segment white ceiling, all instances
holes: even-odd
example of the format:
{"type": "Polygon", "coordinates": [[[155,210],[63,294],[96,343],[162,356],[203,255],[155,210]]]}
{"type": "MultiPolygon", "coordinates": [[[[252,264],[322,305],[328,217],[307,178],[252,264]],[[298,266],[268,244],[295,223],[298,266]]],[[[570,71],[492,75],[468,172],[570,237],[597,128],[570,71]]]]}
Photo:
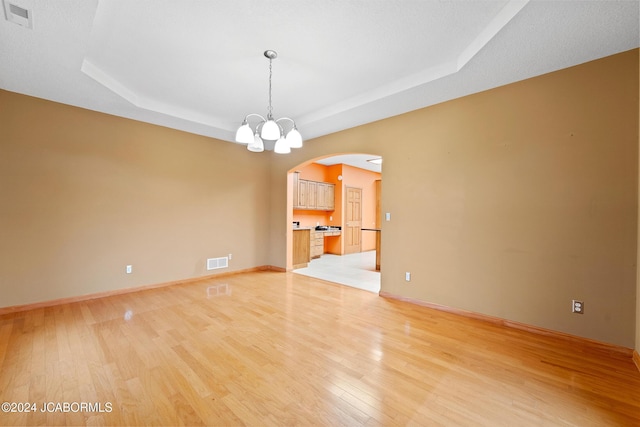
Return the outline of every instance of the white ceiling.
{"type": "Polygon", "coordinates": [[[273,116],[294,118],[305,140],[639,47],[639,1],[529,1],[341,0],[135,0],[4,0],[29,10],[33,18],[33,30],[0,18],[0,88],[45,99],[230,141],[246,113],[266,115],[268,102],[268,61],[262,54],[268,48],[280,54],[273,64],[273,116]]]}
{"type": "Polygon", "coordinates": [[[339,164],[345,164],[367,170],[380,173],[382,172],[382,163],[373,163],[369,160],[380,159],[382,158],[379,156],[363,154],[343,154],[324,158],[325,159],[316,160],[315,163],[327,166],[339,164]]]}

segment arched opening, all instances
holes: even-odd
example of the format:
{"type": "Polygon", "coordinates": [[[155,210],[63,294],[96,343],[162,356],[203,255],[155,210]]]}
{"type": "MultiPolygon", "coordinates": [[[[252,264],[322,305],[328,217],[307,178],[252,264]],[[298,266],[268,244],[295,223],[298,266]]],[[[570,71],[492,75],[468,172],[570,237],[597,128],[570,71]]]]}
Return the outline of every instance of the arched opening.
{"type": "Polygon", "coordinates": [[[330,155],[312,159],[298,165],[287,172],[287,221],[289,225],[287,233],[287,270],[340,284],[376,292],[380,290],[381,208],[382,167],[380,155],[360,153],[330,155]]]}

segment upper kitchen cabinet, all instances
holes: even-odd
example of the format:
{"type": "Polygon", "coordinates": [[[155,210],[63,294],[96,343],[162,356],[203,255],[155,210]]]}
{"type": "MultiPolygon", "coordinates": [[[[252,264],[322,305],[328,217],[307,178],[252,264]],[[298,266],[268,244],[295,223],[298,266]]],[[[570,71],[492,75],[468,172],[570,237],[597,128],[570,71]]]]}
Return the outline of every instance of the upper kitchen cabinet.
{"type": "Polygon", "coordinates": [[[307,185],[307,202],[306,209],[314,210],[318,210],[317,203],[317,182],[313,181],[305,180],[299,180],[307,185]]]}
{"type": "Polygon", "coordinates": [[[335,185],[331,183],[319,182],[310,180],[300,179],[298,173],[293,173],[293,205],[294,209],[316,210],[325,211],[331,211],[335,210],[335,185]]]}
{"type": "Polygon", "coordinates": [[[331,211],[335,210],[335,185],[330,183],[317,183],[317,209],[331,211]]]}

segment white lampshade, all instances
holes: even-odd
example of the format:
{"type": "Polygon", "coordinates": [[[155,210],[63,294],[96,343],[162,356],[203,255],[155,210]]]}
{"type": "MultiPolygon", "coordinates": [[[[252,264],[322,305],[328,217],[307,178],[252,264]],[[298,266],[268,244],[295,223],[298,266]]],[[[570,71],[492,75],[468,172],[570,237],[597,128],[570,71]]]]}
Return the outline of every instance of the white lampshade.
{"type": "Polygon", "coordinates": [[[286,139],[290,148],[301,148],[303,144],[302,138],[301,135],[295,126],[291,131],[287,134],[286,139]]]}
{"type": "Polygon", "coordinates": [[[249,144],[247,148],[249,151],[256,152],[263,152],[264,150],[264,145],[263,141],[260,137],[256,131],[253,141],[249,144]]]}
{"type": "Polygon", "coordinates": [[[277,123],[272,119],[268,119],[262,127],[261,134],[262,139],[267,140],[277,140],[281,137],[280,129],[277,123]]]}
{"type": "Polygon", "coordinates": [[[287,154],[291,152],[291,150],[285,138],[281,136],[275,143],[274,152],[280,154],[287,154]]]}
{"type": "Polygon", "coordinates": [[[236,133],[235,142],[242,144],[249,144],[254,141],[254,137],[253,132],[250,126],[246,122],[238,128],[236,133]]]}

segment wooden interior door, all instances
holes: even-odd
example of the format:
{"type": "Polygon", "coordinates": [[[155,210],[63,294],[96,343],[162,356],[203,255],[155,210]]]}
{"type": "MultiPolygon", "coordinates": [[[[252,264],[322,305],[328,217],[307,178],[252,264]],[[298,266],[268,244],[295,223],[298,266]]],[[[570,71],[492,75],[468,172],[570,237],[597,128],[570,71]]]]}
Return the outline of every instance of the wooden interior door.
{"type": "Polygon", "coordinates": [[[362,189],[350,187],[346,187],[345,218],[345,226],[343,232],[345,243],[344,253],[347,254],[361,252],[362,200],[362,189]]]}

